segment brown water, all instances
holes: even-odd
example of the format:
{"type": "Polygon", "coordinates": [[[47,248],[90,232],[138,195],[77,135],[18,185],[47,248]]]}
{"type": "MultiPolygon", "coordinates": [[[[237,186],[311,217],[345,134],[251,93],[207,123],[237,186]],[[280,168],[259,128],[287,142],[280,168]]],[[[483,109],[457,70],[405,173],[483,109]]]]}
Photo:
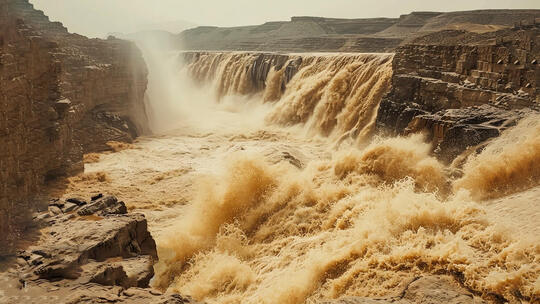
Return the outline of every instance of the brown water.
{"type": "Polygon", "coordinates": [[[158,244],[160,258],[153,283],[156,287],[180,292],[211,303],[312,303],[318,300],[348,295],[367,296],[385,296],[399,293],[406,280],[424,273],[444,272],[462,275],[464,285],[483,294],[496,293],[510,300],[520,298],[538,299],[540,295],[540,198],[540,117],[530,117],[492,143],[480,154],[471,157],[465,164],[463,177],[453,181],[450,170],[430,155],[431,148],[421,136],[382,139],[371,136],[374,119],[382,94],[387,90],[391,76],[390,55],[306,55],[300,70],[282,92],[276,88],[284,71],[271,70],[264,90],[246,87],[246,68],[254,57],[249,54],[210,54],[196,63],[173,70],[151,65],[150,90],[154,112],[154,125],[160,135],[140,138],[131,148],[111,154],[101,155],[85,167],[85,175],[72,178],[67,192],[82,194],[104,191],[118,195],[131,209],[145,213],[158,244]]]}

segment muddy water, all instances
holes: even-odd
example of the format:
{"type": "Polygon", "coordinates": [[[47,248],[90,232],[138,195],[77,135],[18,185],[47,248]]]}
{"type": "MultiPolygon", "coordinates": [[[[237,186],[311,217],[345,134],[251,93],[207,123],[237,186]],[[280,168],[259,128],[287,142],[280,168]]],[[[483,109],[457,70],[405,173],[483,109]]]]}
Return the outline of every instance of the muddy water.
{"type": "MultiPolygon", "coordinates": [[[[307,303],[348,295],[367,296],[387,296],[400,292],[404,282],[420,274],[440,272],[459,274],[467,287],[484,294],[496,293],[510,300],[537,299],[540,294],[539,180],[539,117],[530,117],[489,145],[482,154],[471,157],[465,165],[461,179],[452,179],[449,169],[430,156],[431,147],[419,136],[383,139],[371,136],[370,128],[383,91],[390,76],[388,55],[342,55],[308,59],[282,93],[269,93],[274,87],[270,84],[264,91],[237,91],[245,77],[243,73],[250,64],[249,53],[206,58],[195,64],[211,66],[213,72],[202,81],[193,75],[196,66],[175,66],[166,77],[151,66],[150,92],[160,92],[160,102],[154,101],[154,113],[167,112],[167,116],[154,116],[159,135],[141,138],[120,152],[95,156],[85,167],[85,174],[70,179],[66,195],[87,195],[98,191],[118,195],[133,210],[145,213],[158,244],[160,258],[153,283],[155,287],[180,292],[211,303],[307,303]],[[335,143],[344,137],[352,139],[336,148],[335,143]],[[274,102],[264,102],[266,96],[280,97],[274,102]],[[162,83],[171,76],[177,85],[162,83]]],[[[282,71],[271,69],[268,83],[282,71]]]]}

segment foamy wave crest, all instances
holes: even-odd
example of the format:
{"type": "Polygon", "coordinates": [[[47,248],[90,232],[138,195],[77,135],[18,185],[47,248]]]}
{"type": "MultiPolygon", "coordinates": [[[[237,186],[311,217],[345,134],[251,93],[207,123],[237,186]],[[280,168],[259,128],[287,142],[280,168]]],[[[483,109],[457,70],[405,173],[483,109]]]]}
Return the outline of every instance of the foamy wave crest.
{"type": "Polygon", "coordinates": [[[506,131],[499,137],[493,140],[480,154],[471,156],[464,166],[464,176],[453,185],[457,189],[463,188],[470,191],[474,197],[479,199],[494,198],[522,191],[540,185],[540,115],[532,115],[520,121],[518,125],[506,131]]]}
{"type": "Polygon", "coordinates": [[[337,154],[332,160],[312,162],[303,170],[286,163],[268,164],[261,155],[240,153],[228,161],[227,169],[220,175],[202,177],[191,211],[178,220],[179,224],[166,239],[160,240],[160,256],[155,283],[158,287],[180,292],[211,303],[302,303],[350,295],[359,296],[387,296],[401,291],[406,281],[424,273],[442,272],[462,275],[465,286],[484,294],[495,293],[511,299],[518,293],[525,297],[537,296],[536,278],[539,246],[535,242],[515,239],[496,223],[490,222],[485,210],[462,191],[444,196],[436,194],[449,185],[442,166],[428,154],[429,147],[418,137],[382,140],[362,150],[352,150],[337,154]]]}

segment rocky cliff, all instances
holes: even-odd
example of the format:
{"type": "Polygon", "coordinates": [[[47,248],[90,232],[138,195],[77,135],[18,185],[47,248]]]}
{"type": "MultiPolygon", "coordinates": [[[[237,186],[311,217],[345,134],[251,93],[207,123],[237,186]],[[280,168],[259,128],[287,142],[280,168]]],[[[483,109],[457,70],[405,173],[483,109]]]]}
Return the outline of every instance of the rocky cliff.
{"type": "MultiPolygon", "coordinates": [[[[35,205],[36,193],[45,181],[61,175],[83,170],[83,153],[107,149],[106,141],[129,141],[147,129],[144,101],[147,79],[146,66],[139,51],[132,43],[115,39],[105,40],[91,39],[70,33],[59,22],[52,22],[40,11],[35,10],[27,0],[1,0],[0,5],[0,137],[2,144],[0,148],[0,238],[17,239],[17,223],[24,222],[30,206],[35,205]]],[[[7,248],[2,246],[0,254],[7,248]]]]}
{"type": "Polygon", "coordinates": [[[519,118],[532,111],[538,110],[540,102],[540,23],[538,19],[535,23],[523,24],[514,28],[486,34],[478,34],[462,31],[442,31],[415,40],[399,48],[394,58],[393,69],[392,90],[381,102],[376,125],[380,131],[398,134],[426,131],[435,144],[435,151],[444,159],[450,161],[469,147],[473,147],[491,138],[499,135],[502,130],[516,123],[519,118]]]}

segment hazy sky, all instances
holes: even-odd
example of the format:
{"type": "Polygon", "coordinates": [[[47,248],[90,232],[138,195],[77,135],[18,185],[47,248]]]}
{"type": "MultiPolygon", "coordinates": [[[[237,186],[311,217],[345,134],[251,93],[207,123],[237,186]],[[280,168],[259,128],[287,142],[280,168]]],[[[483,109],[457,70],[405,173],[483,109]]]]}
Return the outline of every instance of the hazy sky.
{"type": "Polygon", "coordinates": [[[130,32],[150,28],[149,24],[166,24],[167,29],[172,30],[181,26],[181,20],[192,24],[226,26],[257,24],[267,21],[288,20],[292,16],[316,16],[354,18],[375,17],[394,17],[413,11],[449,11],[491,8],[521,8],[540,9],[540,0],[352,0],[30,0],[39,9],[43,10],[54,21],[61,21],[70,31],[91,36],[103,36],[110,32],[130,32]]]}

